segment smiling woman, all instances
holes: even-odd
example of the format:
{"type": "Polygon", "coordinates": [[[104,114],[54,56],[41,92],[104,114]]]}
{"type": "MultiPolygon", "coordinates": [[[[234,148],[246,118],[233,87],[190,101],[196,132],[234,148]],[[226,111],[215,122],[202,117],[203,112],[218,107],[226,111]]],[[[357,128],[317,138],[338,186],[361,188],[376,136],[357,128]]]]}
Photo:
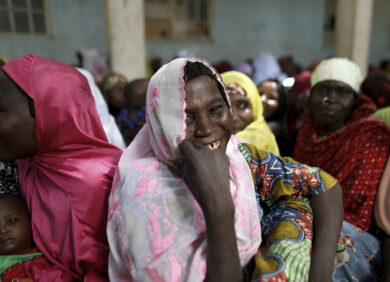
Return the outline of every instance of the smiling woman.
{"type": "Polygon", "coordinates": [[[309,275],[314,280],[319,277],[331,277],[336,246],[342,218],[340,188],[336,180],[320,169],[297,163],[291,159],[283,159],[248,144],[239,144],[240,140],[231,134],[232,116],[230,110],[230,103],[221,78],[207,61],[200,59],[176,59],[163,66],[151,79],[147,93],[147,122],[121,158],[110,198],[107,232],[110,246],[109,273],[111,281],[131,280],[144,281],[242,281],[242,268],[255,280],[271,277],[276,279],[307,280],[309,275]],[[331,212],[324,213],[331,206],[331,212]],[[313,214],[315,219],[313,232],[313,214]]]}

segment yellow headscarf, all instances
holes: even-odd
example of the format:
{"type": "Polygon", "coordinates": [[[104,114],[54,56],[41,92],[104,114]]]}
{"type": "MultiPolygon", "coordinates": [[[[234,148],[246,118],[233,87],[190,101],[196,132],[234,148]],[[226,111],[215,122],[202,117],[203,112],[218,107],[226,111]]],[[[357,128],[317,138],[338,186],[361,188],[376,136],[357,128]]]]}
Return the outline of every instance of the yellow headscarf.
{"type": "Polygon", "coordinates": [[[274,135],[267,124],[263,117],[263,107],[257,87],[251,79],[243,73],[235,71],[227,71],[229,72],[222,73],[221,76],[225,85],[233,84],[233,83],[237,84],[245,90],[251,104],[253,113],[253,122],[249,125],[242,131],[238,132],[236,135],[245,141],[256,146],[260,149],[270,152],[278,156],[280,155],[279,149],[274,135]]]}

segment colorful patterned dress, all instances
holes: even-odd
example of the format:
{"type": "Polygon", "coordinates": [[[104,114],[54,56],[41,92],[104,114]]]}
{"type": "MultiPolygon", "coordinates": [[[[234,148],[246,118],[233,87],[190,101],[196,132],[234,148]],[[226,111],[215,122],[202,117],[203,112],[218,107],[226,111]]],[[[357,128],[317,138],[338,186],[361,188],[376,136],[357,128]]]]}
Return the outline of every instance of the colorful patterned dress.
{"type": "Polygon", "coordinates": [[[253,177],[261,223],[263,242],[254,259],[255,266],[251,279],[255,281],[307,281],[310,267],[310,257],[313,234],[312,226],[313,214],[310,204],[310,198],[326,191],[333,187],[337,182],[333,177],[320,169],[297,163],[292,158],[280,158],[261,150],[250,144],[239,144],[239,149],[245,157],[250,167],[253,177]]]}

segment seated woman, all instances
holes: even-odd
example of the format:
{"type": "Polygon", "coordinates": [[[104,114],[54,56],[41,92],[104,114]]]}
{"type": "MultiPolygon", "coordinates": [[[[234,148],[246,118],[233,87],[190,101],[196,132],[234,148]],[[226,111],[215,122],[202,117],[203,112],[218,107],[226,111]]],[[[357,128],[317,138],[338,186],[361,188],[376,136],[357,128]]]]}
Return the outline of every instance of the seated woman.
{"type": "Polygon", "coordinates": [[[270,152],[275,155],[280,156],[278,145],[273,134],[264,119],[263,114],[263,106],[257,88],[251,79],[244,74],[236,71],[231,71],[220,74],[226,86],[226,90],[229,95],[231,102],[233,118],[233,128],[232,133],[239,137],[244,141],[257,146],[257,148],[270,152]]]}
{"type": "Polygon", "coordinates": [[[108,244],[105,231],[106,225],[108,198],[116,166],[122,151],[108,142],[97,112],[93,97],[85,77],[74,68],[56,61],[33,55],[29,55],[11,61],[4,65],[0,71],[0,161],[18,160],[18,171],[22,194],[26,201],[31,217],[32,234],[37,247],[52,264],[52,268],[43,273],[39,273],[41,281],[71,281],[75,280],[94,281],[107,281],[108,244]]]}
{"type": "MultiPolygon", "coordinates": [[[[343,194],[344,219],[358,228],[368,231],[373,224],[373,207],[377,190],[389,152],[390,144],[390,130],[383,122],[376,118],[369,115],[375,111],[376,107],[368,97],[358,93],[361,80],[360,70],[357,65],[346,59],[334,58],[321,62],[314,71],[311,78],[312,89],[309,101],[311,110],[311,115],[305,119],[300,127],[295,147],[294,156],[297,160],[313,166],[320,167],[336,177],[342,186],[343,194]]],[[[368,261],[364,266],[355,264],[356,268],[353,273],[356,277],[362,277],[357,273],[362,269],[370,269],[368,261]]],[[[365,253],[367,257],[375,255],[375,246],[370,246],[371,253],[365,253]]],[[[347,229],[346,233],[350,233],[353,228],[349,224],[347,229]]]]}
{"type": "Polygon", "coordinates": [[[258,86],[259,93],[263,104],[264,111],[263,115],[265,119],[271,130],[275,136],[278,145],[282,156],[292,156],[294,147],[293,140],[289,131],[286,119],[287,105],[288,94],[286,89],[279,80],[273,78],[262,81],[258,86]]]}
{"type": "Polygon", "coordinates": [[[161,68],[151,79],[147,93],[147,122],[121,158],[109,202],[109,218],[107,229],[110,247],[109,271],[111,280],[164,281],[242,281],[242,269],[255,257],[252,279],[260,280],[272,277],[276,279],[307,280],[310,271],[310,279],[331,279],[336,246],[340,232],[342,215],[340,187],[335,179],[320,169],[299,164],[290,159],[283,159],[261,150],[250,144],[239,144],[239,140],[232,135],[232,118],[229,100],[220,77],[207,61],[199,59],[175,59],[161,68]],[[314,215],[314,229],[312,225],[312,207],[314,215]],[[263,248],[258,252],[263,237],[263,248]]]}

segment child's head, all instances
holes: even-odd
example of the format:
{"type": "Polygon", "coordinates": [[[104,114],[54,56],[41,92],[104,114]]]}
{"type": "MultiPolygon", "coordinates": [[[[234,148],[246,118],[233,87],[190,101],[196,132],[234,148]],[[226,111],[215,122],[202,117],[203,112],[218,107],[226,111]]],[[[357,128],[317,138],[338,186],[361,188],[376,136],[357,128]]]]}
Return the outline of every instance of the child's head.
{"type": "Polygon", "coordinates": [[[149,80],[150,79],[143,78],[139,79],[136,79],[130,82],[125,86],[124,93],[127,106],[128,109],[131,109],[138,110],[146,105],[146,94],[148,86],[149,80]]]}
{"type": "Polygon", "coordinates": [[[0,194],[0,255],[7,255],[20,253],[32,249],[34,245],[33,244],[32,234],[29,214],[25,202],[21,197],[12,195],[4,195],[0,194]]]}

